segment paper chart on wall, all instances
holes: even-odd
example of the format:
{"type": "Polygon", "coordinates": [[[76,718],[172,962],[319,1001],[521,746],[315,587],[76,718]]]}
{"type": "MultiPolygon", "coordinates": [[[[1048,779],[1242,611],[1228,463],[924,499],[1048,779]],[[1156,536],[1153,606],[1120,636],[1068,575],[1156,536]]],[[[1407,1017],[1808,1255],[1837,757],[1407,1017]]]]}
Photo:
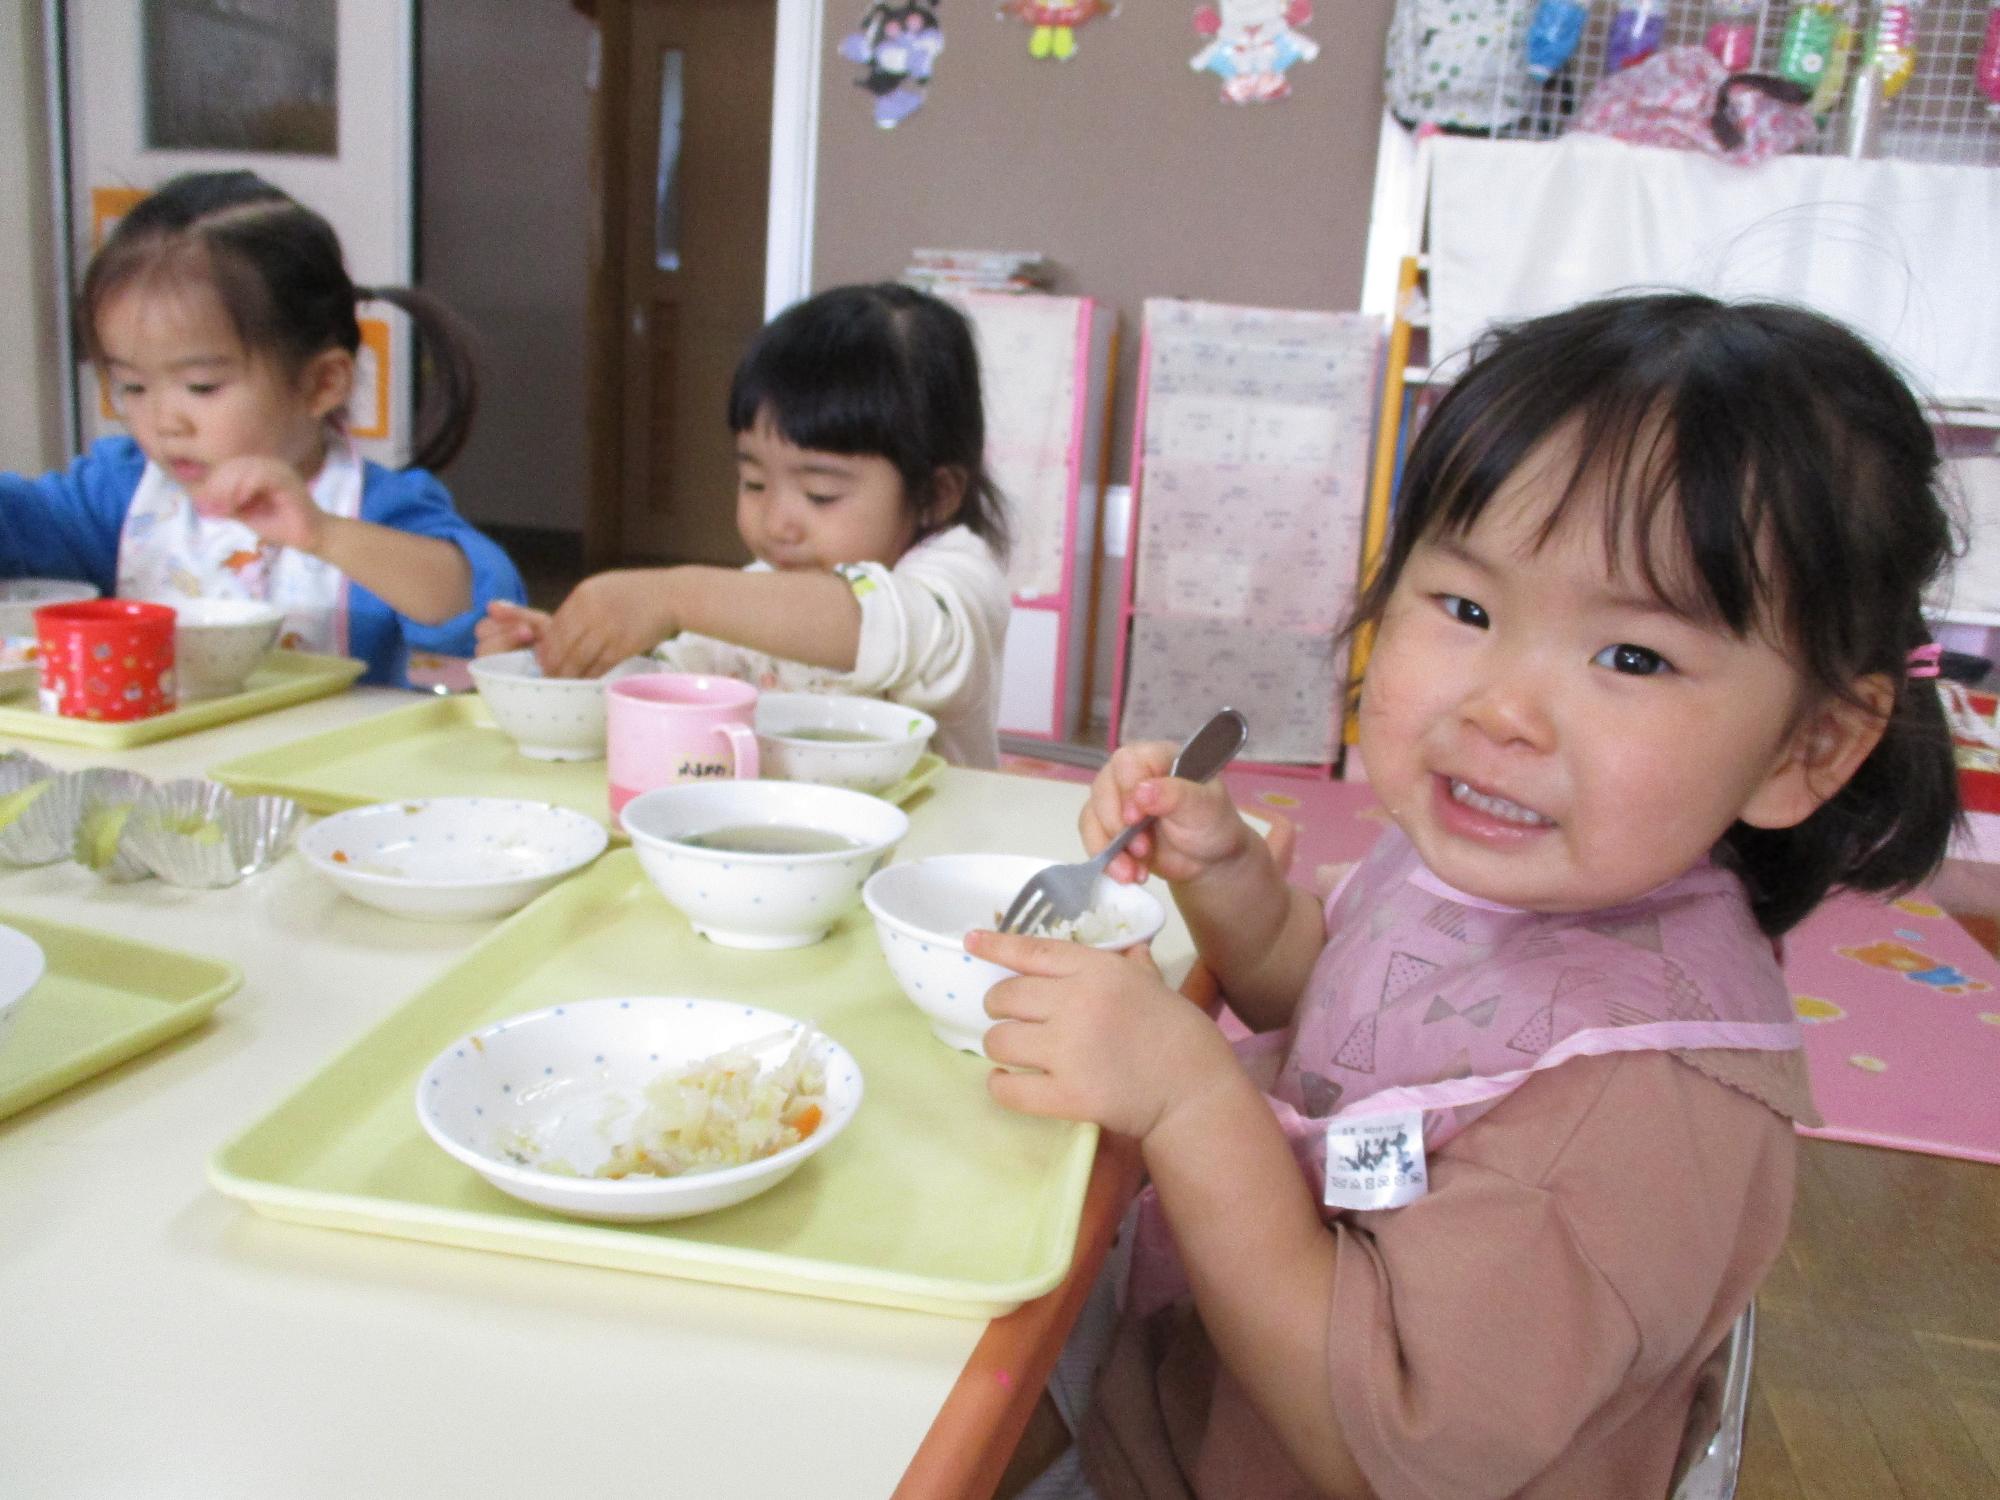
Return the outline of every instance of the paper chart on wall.
{"type": "Polygon", "coordinates": [[[1080,299],[1064,297],[967,296],[958,300],[976,327],[987,425],[987,455],[994,479],[1007,499],[1013,544],[1009,568],[1010,589],[1019,597],[1052,596],[1062,591],[1065,537],[1075,444],[1077,382],[1087,374],[1079,366],[1079,322],[1086,306],[1080,299]]]}
{"type": "Polygon", "coordinates": [[[1359,484],[1336,472],[1245,466],[1228,470],[1167,466],[1147,472],[1139,526],[1140,568],[1133,601],[1140,611],[1244,619],[1271,629],[1311,631],[1334,628],[1349,606],[1358,565],[1363,496],[1359,484]]]}
{"type": "Polygon", "coordinates": [[[1176,704],[1239,681],[1264,695],[1248,755],[1254,759],[1330,761],[1337,745],[1345,654],[1332,643],[1356,593],[1373,428],[1380,322],[1372,317],[1153,300],[1147,304],[1148,361],[1134,609],[1121,736],[1150,737],[1176,704]]]}
{"type": "Polygon", "coordinates": [[[1274,633],[1243,621],[1142,616],[1134,617],[1121,731],[1123,740],[1183,740],[1209,707],[1227,704],[1243,711],[1252,729],[1242,757],[1247,761],[1321,763],[1332,760],[1340,732],[1335,707],[1344,677],[1344,652],[1335,653],[1331,634],[1274,633]]]}

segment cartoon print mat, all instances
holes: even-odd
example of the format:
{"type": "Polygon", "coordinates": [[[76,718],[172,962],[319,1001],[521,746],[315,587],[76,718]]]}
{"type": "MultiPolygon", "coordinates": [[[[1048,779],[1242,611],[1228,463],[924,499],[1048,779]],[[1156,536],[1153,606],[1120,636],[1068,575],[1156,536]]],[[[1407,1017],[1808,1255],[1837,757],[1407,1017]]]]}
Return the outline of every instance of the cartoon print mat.
{"type": "MultiPolygon", "coordinates": [[[[1785,967],[1802,1027],[1814,1099],[1826,1123],[1801,1133],[1825,1138],[2000,1163],[2000,970],[2000,963],[1922,890],[1895,904],[1853,894],[1833,898],[1785,938],[1785,967]]],[[[1298,827],[1292,874],[1294,882],[1311,885],[1322,866],[1359,859],[1383,827],[1383,812],[1366,784],[1231,770],[1222,773],[1239,806],[1252,813],[1280,812],[1298,827]]],[[[1011,756],[1002,761],[1006,770],[1088,782],[1091,771],[1011,756]]]]}
{"type": "Polygon", "coordinates": [[[1830,900],[1786,939],[1786,971],[1802,1023],[1812,1087],[1826,1124],[1803,1134],[2000,1163],[2000,964],[1921,890],[1893,905],[1851,894],[1830,900]]]}

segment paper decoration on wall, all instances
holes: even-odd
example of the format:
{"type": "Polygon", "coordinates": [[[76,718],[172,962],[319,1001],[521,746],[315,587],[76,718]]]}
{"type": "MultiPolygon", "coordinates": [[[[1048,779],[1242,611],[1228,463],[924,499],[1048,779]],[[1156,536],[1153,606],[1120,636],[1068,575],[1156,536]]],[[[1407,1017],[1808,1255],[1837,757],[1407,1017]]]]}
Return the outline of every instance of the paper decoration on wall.
{"type": "Polygon", "coordinates": [[[1067,60],[1076,51],[1075,32],[1099,16],[1114,16],[1117,12],[1116,0],[1000,0],[995,18],[1017,17],[1032,28],[1029,49],[1033,58],[1067,60]]]}
{"type": "Polygon", "coordinates": [[[391,331],[386,319],[376,316],[362,316],[357,319],[362,342],[357,353],[354,383],[347,414],[349,435],[355,438],[388,438],[390,433],[391,389],[391,331]]]}
{"type": "Polygon", "coordinates": [[[1233,103],[1272,102],[1288,97],[1291,88],[1284,74],[1296,62],[1313,60],[1319,53],[1318,43],[1295,29],[1311,21],[1311,0],[1218,0],[1217,7],[1203,6],[1195,12],[1194,23],[1197,32],[1212,39],[1189,61],[1192,70],[1216,73],[1222,80],[1222,100],[1233,103]]]}
{"type": "Polygon", "coordinates": [[[922,107],[937,57],[946,43],[934,0],[907,0],[906,4],[881,1],[869,7],[855,32],[841,39],[837,51],[844,60],[865,65],[868,70],[855,84],[874,96],[874,123],[885,129],[892,128],[922,107]]]}

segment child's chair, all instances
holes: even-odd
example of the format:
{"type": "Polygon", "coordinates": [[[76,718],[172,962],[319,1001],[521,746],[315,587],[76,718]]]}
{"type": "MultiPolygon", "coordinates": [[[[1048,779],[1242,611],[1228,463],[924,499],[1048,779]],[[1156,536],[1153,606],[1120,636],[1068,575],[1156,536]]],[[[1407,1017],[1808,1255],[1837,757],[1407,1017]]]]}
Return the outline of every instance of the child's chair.
{"type": "Polygon", "coordinates": [[[1736,1493],[1751,1375],[1755,1325],[1754,1301],[1740,1314],[1729,1335],[1702,1368],[1682,1448],[1678,1478],[1667,1500],[1731,1500],[1736,1493]]]}

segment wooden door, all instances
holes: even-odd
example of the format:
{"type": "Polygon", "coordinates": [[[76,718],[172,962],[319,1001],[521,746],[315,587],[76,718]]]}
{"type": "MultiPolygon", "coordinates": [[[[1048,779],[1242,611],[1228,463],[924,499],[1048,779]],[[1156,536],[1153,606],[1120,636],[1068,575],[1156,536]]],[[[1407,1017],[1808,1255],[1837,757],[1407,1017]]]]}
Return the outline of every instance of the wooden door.
{"type": "Polygon", "coordinates": [[[749,560],[734,526],[734,440],[724,421],[730,373],[762,321],[776,0],[624,0],[600,5],[603,76],[599,104],[599,178],[603,256],[593,310],[593,356],[602,362],[593,385],[593,500],[587,548],[593,567],[617,561],[693,561],[734,564],[749,560]]]}

